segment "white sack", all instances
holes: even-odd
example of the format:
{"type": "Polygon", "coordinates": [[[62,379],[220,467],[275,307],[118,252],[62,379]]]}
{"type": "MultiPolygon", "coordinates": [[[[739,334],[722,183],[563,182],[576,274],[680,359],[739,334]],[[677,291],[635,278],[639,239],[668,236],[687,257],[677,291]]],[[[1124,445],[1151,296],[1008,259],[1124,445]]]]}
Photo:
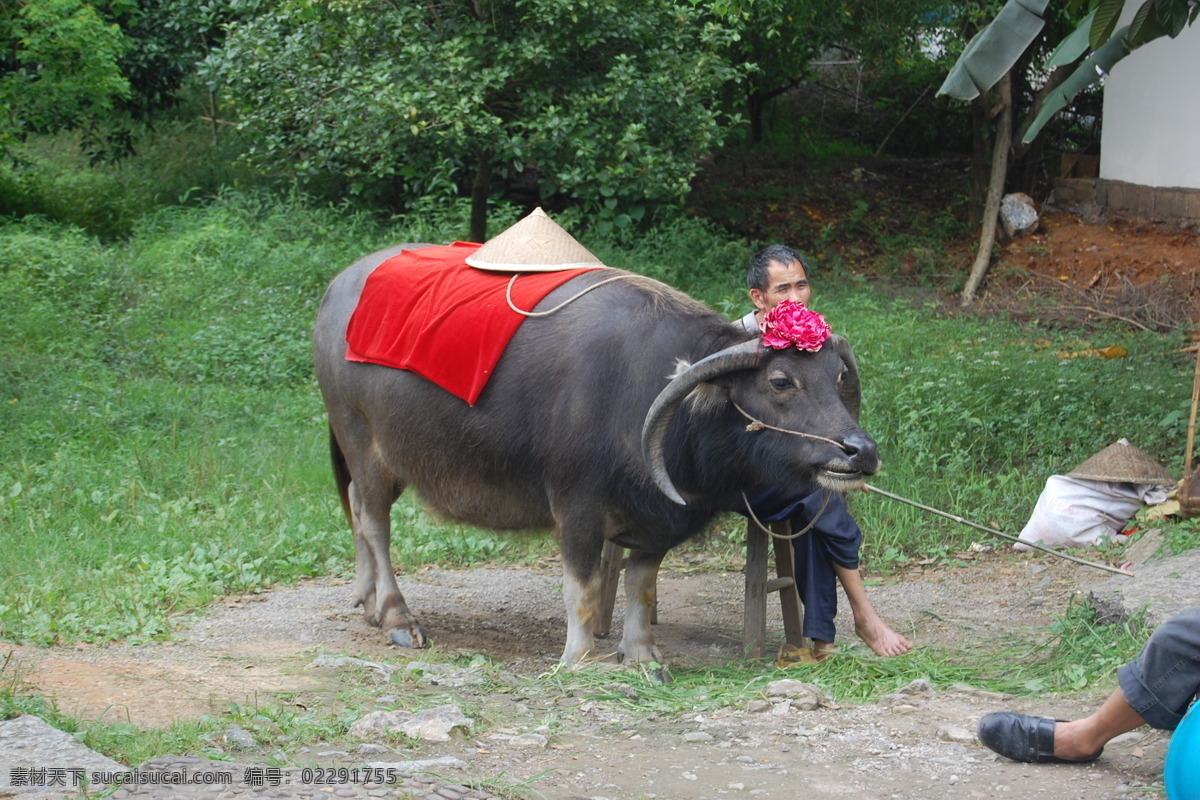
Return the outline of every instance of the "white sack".
{"type": "Polygon", "coordinates": [[[1141,484],[1093,481],[1055,475],[1049,478],[1029,520],[1019,536],[1020,541],[1013,546],[1018,550],[1034,549],[1024,542],[1038,543],[1048,547],[1071,547],[1094,546],[1104,540],[1116,537],[1143,504],[1157,504],[1164,501],[1171,487],[1141,484]]]}

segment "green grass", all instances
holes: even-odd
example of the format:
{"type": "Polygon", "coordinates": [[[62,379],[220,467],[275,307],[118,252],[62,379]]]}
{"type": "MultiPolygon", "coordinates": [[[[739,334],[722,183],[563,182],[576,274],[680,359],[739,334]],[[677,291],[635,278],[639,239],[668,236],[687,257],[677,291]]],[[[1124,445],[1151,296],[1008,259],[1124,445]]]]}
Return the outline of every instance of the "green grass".
{"type": "MultiPolygon", "coordinates": [[[[0,225],[0,421],[0,641],[35,644],[167,639],[190,615],[216,598],[324,574],[351,575],[353,545],[329,473],[325,420],[309,363],[308,336],[316,304],[328,280],[357,256],[400,241],[446,242],[467,237],[467,206],[424,204],[402,218],[388,220],[260,191],[213,190],[205,204],[102,211],[123,194],[94,176],[98,219],[119,218],[127,237],[100,239],[84,218],[69,224],[32,216],[0,225]]],[[[1023,526],[1048,475],[1065,471],[1122,435],[1179,473],[1193,366],[1172,339],[1112,327],[1084,336],[986,319],[948,315],[857,280],[816,284],[815,307],[854,343],[864,382],[864,426],[878,439],[886,468],[873,482],[881,488],[1014,534],[1023,526]],[[1128,359],[1065,356],[1112,343],[1126,347],[1128,359]]],[[[922,648],[896,660],[844,653],[813,667],[777,669],[766,662],[741,662],[716,669],[679,669],[663,684],[655,671],[556,670],[515,687],[497,677],[493,690],[580,697],[655,714],[706,713],[757,699],[768,681],[790,676],[815,683],[839,702],[871,701],[922,677],[942,689],[957,683],[1017,693],[1110,691],[1116,666],[1134,655],[1147,635],[1138,625],[1102,628],[1077,604],[1043,640],[995,641],[986,652],[922,648]]],[[[296,743],[344,744],[346,726],[367,702],[359,695],[339,698],[335,708],[300,709],[281,699],[158,731],[73,718],[23,687],[8,664],[0,664],[0,718],[33,712],[124,764],[172,751],[220,757],[217,739],[233,723],[252,731],[285,764],[296,743]]],[[[734,318],[747,308],[741,268],[756,247],[686,216],[662,212],[647,231],[595,234],[569,213],[558,218],[607,263],[659,277],[734,318]]],[[[500,535],[432,519],[406,494],[394,509],[394,561],[400,569],[534,561],[555,552],[548,534],[500,535]]],[[[854,494],[850,502],[867,535],[863,565],[878,572],[927,557],[946,561],[984,534],[880,497],[854,494]]],[[[742,518],[727,514],[715,520],[708,535],[668,556],[672,570],[737,569],[744,557],[742,518]]],[[[1200,546],[1199,521],[1157,523],[1174,553],[1200,546]]],[[[517,209],[499,208],[492,217],[493,233],[515,220],[517,209]]],[[[516,798],[524,788],[501,779],[493,789],[516,798]]]]}
{"type": "MultiPolygon", "coordinates": [[[[315,307],[328,280],[355,257],[394,241],[431,238],[425,221],[409,231],[356,215],[305,207],[301,202],[252,194],[229,194],[204,209],[169,208],[141,220],[130,241],[106,245],[75,228],[35,221],[0,226],[0,297],[8,312],[0,322],[0,334],[9,346],[0,359],[0,422],[7,432],[0,449],[0,638],[37,643],[155,638],[167,635],[183,614],[225,594],[352,568],[351,542],[333,489],[323,408],[311,372],[308,338],[315,307]]],[[[409,501],[397,506],[398,521],[411,543],[396,559],[403,568],[445,559],[460,565],[497,558],[516,560],[547,550],[546,537],[500,538],[474,530],[435,524],[409,501]]],[[[455,215],[448,213],[441,239],[455,238],[455,215]]]]}
{"type": "MultiPolygon", "coordinates": [[[[1186,364],[1176,351],[1179,343],[1157,335],[1109,330],[1089,338],[1019,327],[1001,320],[943,316],[862,291],[813,301],[856,346],[864,387],[863,425],[879,441],[885,469],[871,482],[883,489],[1015,535],[1023,527],[1049,475],[1064,473],[1122,436],[1180,474],[1188,397],[1186,364]],[[1100,344],[1123,344],[1129,358],[1064,357],[1100,344]]],[[[891,546],[913,554],[941,545],[959,549],[985,536],[972,529],[881,498],[852,495],[853,510],[868,534],[868,558],[891,546]]]]}
{"type": "MultiPolygon", "coordinates": [[[[329,474],[324,414],[311,373],[308,336],[316,304],[329,278],[360,255],[396,241],[448,241],[464,237],[465,206],[431,207],[390,222],[261,192],[226,192],[202,208],[167,207],[139,219],[129,240],[106,244],[76,228],[33,219],[0,225],[0,336],[8,345],[0,360],[0,555],[0,638],[17,642],[144,640],[168,636],[182,616],[219,596],[352,569],[351,544],[329,474]]],[[[1178,472],[1192,369],[1170,338],[1112,328],[1087,338],[986,319],[945,315],[859,284],[816,287],[815,305],[854,343],[864,381],[864,426],[878,439],[886,468],[873,482],[883,489],[1001,530],[1019,532],[1048,476],[1065,471],[1122,435],[1178,472]],[[1100,344],[1125,346],[1127,359],[1064,358],[1100,344]]],[[[609,263],[661,277],[734,316],[746,306],[739,272],[751,248],[685,216],[662,215],[653,229],[634,239],[588,236],[568,214],[566,220],[609,263]]],[[[396,508],[398,566],[407,570],[430,562],[453,566],[539,558],[554,550],[547,535],[503,536],[429,519],[407,496],[396,508]]],[[[853,509],[867,533],[864,564],[883,571],[915,558],[946,557],[986,535],[877,496],[853,495],[853,509]]],[[[737,521],[717,520],[714,535],[691,549],[735,566],[742,553],[737,521]]],[[[1169,540],[1177,550],[1196,543],[1196,526],[1167,524],[1169,540]]],[[[501,226],[516,212],[503,208],[494,221],[501,226]]]]}
{"type": "Polygon", "coordinates": [[[1076,692],[1089,690],[1105,694],[1116,687],[1115,670],[1138,654],[1149,633],[1141,618],[1110,626],[1097,625],[1093,611],[1080,604],[1072,604],[1043,639],[1015,638],[985,647],[951,651],[937,647],[919,647],[902,657],[884,658],[855,650],[837,652],[820,662],[779,668],[768,661],[734,663],[718,668],[670,669],[670,680],[665,683],[659,670],[651,666],[616,673],[606,668],[575,670],[557,668],[539,678],[540,691],[607,702],[649,715],[708,713],[759,698],[768,683],[787,677],[818,685],[834,702],[873,702],[918,680],[926,680],[938,691],[961,685],[989,691],[1038,696],[1053,692],[1076,692]]]}
{"type": "Polygon", "coordinates": [[[1172,554],[1177,554],[1200,547],[1200,516],[1174,524],[1168,525],[1163,528],[1168,548],[1172,554]]]}

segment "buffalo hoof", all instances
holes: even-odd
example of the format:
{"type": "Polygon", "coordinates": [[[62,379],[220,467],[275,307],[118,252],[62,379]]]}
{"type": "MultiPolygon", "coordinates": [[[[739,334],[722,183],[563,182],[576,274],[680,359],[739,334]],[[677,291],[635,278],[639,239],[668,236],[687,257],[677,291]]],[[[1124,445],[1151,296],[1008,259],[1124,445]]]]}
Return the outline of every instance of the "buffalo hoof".
{"type": "Polygon", "coordinates": [[[667,666],[662,664],[652,662],[633,665],[640,670],[648,681],[665,685],[674,681],[667,666]]]}
{"type": "Polygon", "coordinates": [[[657,661],[647,661],[637,662],[629,659],[623,651],[618,650],[616,654],[617,662],[639,670],[651,681],[663,684],[671,683],[673,679],[666,665],[657,661]]]}
{"type": "Polygon", "coordinates": [[[389,636],[392,643],[397,646],[408,648],[415,648],[420,649],[426,647],[427,641],[423,631],[418,627],[411,630],[401,629],[395,629],[389,632],[389,636]]]}

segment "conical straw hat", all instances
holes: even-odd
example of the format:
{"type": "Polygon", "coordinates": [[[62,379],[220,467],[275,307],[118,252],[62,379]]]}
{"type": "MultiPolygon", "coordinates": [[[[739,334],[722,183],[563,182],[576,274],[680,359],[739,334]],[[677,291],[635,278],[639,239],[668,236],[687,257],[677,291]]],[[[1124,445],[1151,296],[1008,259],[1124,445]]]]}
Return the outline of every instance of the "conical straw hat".
{"type": "Polygon", "coordinates": [[[1170,485],[1176,482],[1168,471],[1139,449],[1129,444],[1127,440],[1121,439],[1087,459],[1067,475],[1071,477],[1086,480],[1110,482],[1125,482],[1139,484],[1170,485]]]}
{"type": "Polygon", "coordinates": [[[499,271],[542,272],[605,266],[564,229],[548,217],[539,207],[533,212],[485,243],[474,253],[465,259],[466,263],[476,268],[499,271]]]}

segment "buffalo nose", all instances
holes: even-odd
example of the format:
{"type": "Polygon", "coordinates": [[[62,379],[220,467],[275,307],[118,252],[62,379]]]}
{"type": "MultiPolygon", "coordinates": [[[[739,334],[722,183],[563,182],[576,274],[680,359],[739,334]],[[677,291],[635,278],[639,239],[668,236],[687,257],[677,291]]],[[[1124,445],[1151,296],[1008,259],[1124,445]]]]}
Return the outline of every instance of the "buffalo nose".
{"type": "Polygon", "coordinates": [[[878,471],[880,463],[876,442],[867,434],[860,431],[846,436],[843,440],[842,446],[851,463],[863,473],[872,474],[878,471]]]}

